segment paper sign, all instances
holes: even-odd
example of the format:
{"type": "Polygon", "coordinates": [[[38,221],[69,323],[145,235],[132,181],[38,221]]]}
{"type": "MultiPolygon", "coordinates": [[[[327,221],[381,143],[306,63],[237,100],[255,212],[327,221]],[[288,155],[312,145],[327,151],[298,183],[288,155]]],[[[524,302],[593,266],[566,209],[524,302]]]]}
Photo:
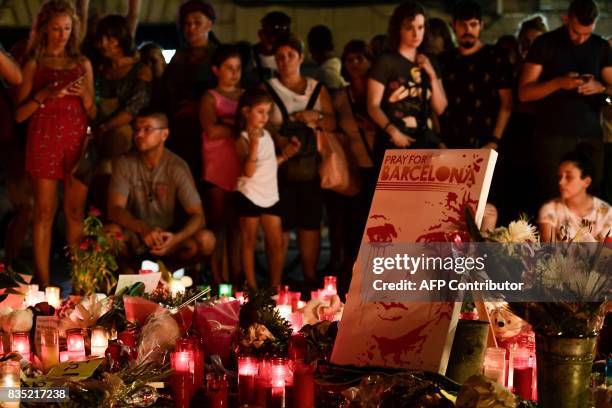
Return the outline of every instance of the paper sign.
{"type": "Polygon", "coordinates": [[[159,271],[159,265],[155,262],[147,260],[144,260],[141,264],[141,270],[151,271],[154,273],[160,272],[159,271]]]}
{"type": "Polygon", "coordinates": [[[161,279],[161,272],[156,273],[134,275],[119,275],[117,286],[115,291],[115,295],[122,289],[130,286],[138,282],[144,283],[145,287],[145,293],[152,293],[156,289],[160,279],[161,279]]]}
{"type": "Polygon", "coordinates": [[[445,373],[461,304],[452,302],[367,302],[362,297],[362,282],[361,259],[395,256],[392,243],[445,242],[450,234],[465,233],[464,209],[467,205],[474,211],[477,224],[481,223],[497,154],[492,150],[387,150],[379,176],[362,241],[362,246],[354,266],[351,284],[331,359],[334,364],[362,366],[394,367],[445,373]]]}
{"type": "Polygon", "coordinates": [[[99,366],[103,363],[103,359],[94,359],[85,361],[71,362],[65,362],[51,368],[50,370],[44,378],[48,380],[66,379],[77,380],[82,380],[91,377],[99,366]]]}

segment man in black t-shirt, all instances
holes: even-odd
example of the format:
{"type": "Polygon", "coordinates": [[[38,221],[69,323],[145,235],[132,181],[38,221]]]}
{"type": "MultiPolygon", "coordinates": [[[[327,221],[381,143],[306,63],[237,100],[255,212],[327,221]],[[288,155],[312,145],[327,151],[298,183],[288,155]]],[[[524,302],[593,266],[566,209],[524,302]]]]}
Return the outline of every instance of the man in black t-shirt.
{"type": "Polygon", "coordinates": [[[606,84],[612,84],[612,51],[608,42],[593,32],[598,14],[597,6],[593,0],[573,0],[569,7],[567,15],[563,17],[564,26],[538,37],[530,48],[520,81],[519,94],[521,101],[539,101],[535,104],[536,114],[536,128],[534,136],[533,159],[536,166],[535,180],[537,184],[540,204],[558,194],[556,177],[559,161],[563,155],[572,150],[580,143],[589,143],[593,148],[593,157],[596,167],[592,186],[598,186],[602,176],[603,160],[603,143],[602,139],[600,94],[605,92],[606,84]]]}
{"type": "Polygon", "coordinates": [[[469,0],[458,3],[454,10],[452,26],[458,41],[458,49],[446,51],[439,56],[443,83],[448,99],[448,108],[442,120],[442,134],[447,147],[458,148],[484,147],[496,149],[507,125],[512,110],[512,68],[505,55],[493,46],[484,44],[480,39],[480,34],[484,26],[480,4],[469,0]]]}

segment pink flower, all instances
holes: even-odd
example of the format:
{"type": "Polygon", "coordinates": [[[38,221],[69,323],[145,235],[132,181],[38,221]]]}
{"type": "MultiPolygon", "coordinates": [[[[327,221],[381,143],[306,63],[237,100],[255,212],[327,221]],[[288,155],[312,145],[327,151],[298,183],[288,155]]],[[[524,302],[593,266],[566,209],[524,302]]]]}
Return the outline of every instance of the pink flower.
{"type": "Polygon", "coordinates": [[[90,206],[88,214],[90,216],[97,217],[101,216],[101,211],[96,208],[92,206],[90,206]]]}
{"type": "Polygon", "coordinates": [[[80,248],[82,250],[87,250],[89,246],[89,241],[88,239],[81,241],[80,248]]]}
{"type": "Polygon", "coordinates": [[[123,241],[125,239],[124,235],[120,232],[116,232],[118,233],[115,233],[114,238],[119,241],[123,241]]]}

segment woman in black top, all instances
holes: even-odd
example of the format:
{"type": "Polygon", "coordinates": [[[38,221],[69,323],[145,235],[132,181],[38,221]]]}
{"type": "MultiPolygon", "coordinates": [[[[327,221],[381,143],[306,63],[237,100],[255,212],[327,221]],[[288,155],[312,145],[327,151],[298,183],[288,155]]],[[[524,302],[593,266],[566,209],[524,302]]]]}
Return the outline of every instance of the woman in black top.
{"type": "Polygon", "coordinates": [[[388,31],[389,49],[393,51],[380,56],[374,65],[368,81],[368,111],[372,119],[380,127],[375,144],[375,156],[381,161],[386,148],[435,148],[443,145],[433,130],[432,113],[438,115],[443,113],[447,105],[447,99],[440,79],[429,58],[417,51],[423,40],[425,29],[425,9],[418,3],[409,1],[398,5],[390,19],[388,31]]]}

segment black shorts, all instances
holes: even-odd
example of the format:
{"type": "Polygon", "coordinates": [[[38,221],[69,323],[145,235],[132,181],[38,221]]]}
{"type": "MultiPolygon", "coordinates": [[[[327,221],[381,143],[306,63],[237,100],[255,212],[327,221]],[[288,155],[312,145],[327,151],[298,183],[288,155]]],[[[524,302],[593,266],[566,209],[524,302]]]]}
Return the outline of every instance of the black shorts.
{"type": "Polygon", "coordinates": [[[237,211],[239,216],[244,217],[258,217],[264,214],[278,216],[280,216],[281,212],[279,202],[277,202],[272,206],[267,208],[258,206],[240,192],[236,192],[235,203],[237,211]]]}
{"type": "Polygon", "coordinates": [[[305,182],[279,182],[279,188],[281,213],[283,230],[288,231],[294,229],[319,230],[321,226],[323,196],[319,178],[305,182]]]}

